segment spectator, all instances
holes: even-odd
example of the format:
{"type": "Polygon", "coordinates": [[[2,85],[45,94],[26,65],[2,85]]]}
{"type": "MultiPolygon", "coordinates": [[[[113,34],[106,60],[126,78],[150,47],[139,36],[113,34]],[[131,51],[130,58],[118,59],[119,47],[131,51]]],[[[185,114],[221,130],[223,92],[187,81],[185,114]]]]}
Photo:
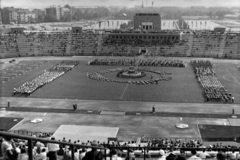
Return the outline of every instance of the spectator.
{"type": "Polygon", "coordinates": [[[37,156],[36,160],[47,160],[47,155],[46,150],[47,149],[43,148],[41,149],[41,153],[37,155],[37,156]]]}
{"type": "Polygon", "coordinates": [[[170,152],[168,156],[167,155],[166,160],[175,160],[176,156],[174,153],[170,152]]]}
{"type": "Polygon", "coordinates": [[[118,150],[114,149],[113,149],[111,153],[112,160],[122,160],[122,158],[118,156],[118,150]]]}
{"type": "Polygon", "coordinates": [[[183,156],[179,155],[174,159],[177,160],[185,160],[187,159],[183,156]]]}
{"type": "Polygon", "coordinates": [[[26,148],[24,147],[21,148],[21,152],[18,156],[18,159],[16,160],[28,160],[29,157],[28,156],[26,152],[26,148]]]}
{"type": "Polygon", "coordinates": [[[191,150],[191,152],[192,156],[187,160],[201,160],[201,158],[197,157],[197,153],[195,149],[191,150]]]}
{"type": "MultiPolygon", "coordinates": [[[[103,155],[102,152],[98,151],[97,150],[96,148],[92,148],[92,150],[86,153],[86,154],[83,159],[84,160],[102,160],[103,159],[103,155]]],[[[96,141],[94,140],[91,145],[92,146],[97,147],[98,146],[96,141]]]]}
{"type": "Polygon", "coordinates": [[[237,158],[237,153],[233,150],[231,154],[230,155],[230,159],[232,160],[236,160],[237,158]]]}
{"type": "MultiPolygon", "coordinates": [[[[47,146],[48,150],[48,154],[49,160],[57,160],[57,152],[59,149],[59,145],[54,143],[48,143],[47,146]]],[[[54,136],[53,138],[52,136],[51,140],[55,140],[54,136]]]]}
{"type": "Polygon", "coordinates": [[[165,151],[161,149],[159,152],[159,156],[160,156],[158,160],[166,160],[166,158],[165,151]]]}
{"type": "Polygon", "coordinates": [[[84,147],[80,152],[79,159],[79,160],[83,160],[83,158],[86,154],[86,151],[84,147]]]}
{"type": "Polygon", "coordinates": [[[218,152],[216,158],[218,160],[225,160],[226,159],[225,155],[221,152],[218,152]]]}
{"type": "Polygon", "coordinates": [[[204,148],[202,154],[201,152],[199,156],[201,159],[205,159],[210,156],[209,154],[205,152],[205,150],[204,148]]]}
{"type": "Polygon", "coordinates": [[[9,160],[10,159],[9,154],[10,153],[11,155],[11,152],[10,151],[15,148],[15,145],[11,138],[7,137],[6,136],[3,140],[2,144],[1,145],[1,149],[3,157],[3,160],[9,160]]]}

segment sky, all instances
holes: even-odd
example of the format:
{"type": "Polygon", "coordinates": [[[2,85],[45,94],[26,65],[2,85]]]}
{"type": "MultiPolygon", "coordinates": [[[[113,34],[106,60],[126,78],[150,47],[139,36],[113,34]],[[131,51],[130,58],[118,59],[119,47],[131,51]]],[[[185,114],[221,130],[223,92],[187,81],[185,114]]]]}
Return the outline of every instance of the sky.
{"type": "MultiPolygon", "coordinates": [[[[1,0],[2,2],[2,7],[10,7],[12,6],[16,8],[20,7],[23,8],[44,8],[53,5],[57,5],[64,6],[62,5],[68,4],[74,6],[122,6],[133,7],[136,5],[142,5],[142,0],[1,0]]],[[[154,1],[154,6],[177,6],[181,7],[196,6],[201,6],[210,7],[215,6],[236,7],[240,7],[240,0],[143,0],[144,6],[150,6],[152,5],[152,1],[154,1]]]]}

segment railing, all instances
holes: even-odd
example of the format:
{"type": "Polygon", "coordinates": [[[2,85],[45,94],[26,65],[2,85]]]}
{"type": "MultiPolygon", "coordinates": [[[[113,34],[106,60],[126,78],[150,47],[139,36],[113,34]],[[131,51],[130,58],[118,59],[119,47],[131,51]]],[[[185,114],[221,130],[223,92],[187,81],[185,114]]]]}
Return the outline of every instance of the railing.
{"type": "MultiPolygon", "coordinates": [[[[156,147],[147,147],[149,146],[143,147],[138,146],[134,147],[122,146],[118,146],[118,147],[107,144],[104,145],[104,147],[91,146],[64,142],[39,138],[28,136],[15,134],[7,132],[1,132],[0,130],[0,137],[8,137],[12,138],[19,139],[27,140],[28,142],[27,147],[28,145],[28,154],[29,160],[33,160],[33,154],[32,150],[34,146],[33,147],[33,142],[40,141],[38,142],[49,143],[53,143],[57,144],[70,146],[71,152],[71,160],[74,160],[74,147],[85,148],[99,149],[102,151],[104,151],[103,156],[104,154],[104,159],[106,160],[109,155],[109,159],[112,160],[111,156],[112,155],[108,153],[113,149],[117,149],[122,150],[125,154],[125,158],[129,158],[130,160],[130,152],[134,153],[135,157],[137,158],[141,158],[145,160],[149,158],[153,158],[151,153],[154,153],[155,157],[156,158],[160,158],[155,156],[159,156],[159,151],[160,149],[167,150],[171,150],[177,155],[182,154],[180,155],[184,155],[188,158],[191,154],[191,150],[195,149],[198,153],[202,153],[203,149],[204,148],[176,148],[156,147]]],[[[236,149],[230,148],[213,148],[209,149],[205,149],[208,154],[213,157],[215,157],[219,150],[225,152],[226,156],[227,159],[231,159],[231,156],[230,156],[233,151],[237,153],[238,157],[240,154],[239,155],[240,148],[234,148],[236,149]]],[[[94,160],[94,156],[93,159],[94,160]]]]}
{"type": "Polygon", "coordinates": [[[19,139],[23,139],[28,141],[28,152],[29,160],[33,160],[33,151],[32,153],[33,145],[33,141],[37,141],[47,143],[53,143],[62,145],[66,145],[70,146],[71,150],[71,156],[72,160],[74,160],[74,146],[80,147],[83,148],[91,148],[100,149],[104,149],[103,147],[89,146],[77,144],[70,143],[58,141],[45,139],[41,138],[39,138],[28,136],[19,135],[6,132],[4,132],[0,131],[0,136],[7,137],[15,138],[19,139]]]}

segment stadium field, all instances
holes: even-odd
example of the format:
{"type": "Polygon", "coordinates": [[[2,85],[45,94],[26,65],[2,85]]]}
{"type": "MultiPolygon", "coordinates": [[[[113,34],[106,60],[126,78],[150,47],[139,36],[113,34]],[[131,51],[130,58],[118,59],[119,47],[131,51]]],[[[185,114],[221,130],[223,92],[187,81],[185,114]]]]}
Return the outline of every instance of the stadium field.
{"type": "MultiPolygon", "coordinates": [[[[157,138],[161,137],[168,138],[191,138],[200,139],[210,137],[213,135],[205,135],[212,132],[211,128],[209,129],[202,130],[201,126],[210,125],[217,126],[214,128],[220,128],[219,132],[215,131],[214,135],[219,137],[224,136],[228,136],[229,132],[220,131],[222,126],[234,128],[233,133],[239,128],[239,124],[235,127],[231,120],[232,119],[225,119],[203,118],[193,118],[187,117],[183,117],[181,121],[179,117],[165,117],[143,116],[127,116],[105,115],[70,114],[60,113],[48,113],[18,112],[0,112],[0,116],[5,116],[4,118],[9,121],[5,124],[10,124],[14,118],[9,118],[17,116],[24,118],[19,124],[12,129],[12,131],[22,131],[43,132],[52,133],[56,132],[61,125],[93,126],[93,128],[96,126],[96,132],[100,132],[97,127],[119,127],[116,137],[120,140],[136,140],[136,138],[143,135],[146,137],[157,138]],[[188,124],[190,128],[184,129],[178,129],[175,125],[180,122],[188,124]],[[30,123],[31,119],[39,118],[43,119],[43,122],[36,124],[30,123]]],[[[65,133],[73,131],[65,131],[65,133]]],[[[77,137],[80,139],[82,137],[77,137]]]]}
{"type": "MultiPolygon", "coordinates": [[[[81,60],[79,65],[69,72],[52,82],[34,92],[30,97],[39,98],[73,99],[92,100],[106,100],[129,101],[141,101],[164,102],[182,102],[201,103],[205,101],[202,95],[202,90],[196,79],[190,64],[186,68],[168,67],[149,67],[159,71],[164,71],[172,73],[172,80],[168,81],[160,81],[157,85],[153,84],[147,85],[140,85],[121,83],[115,83],[98,81],[92,80],[87,77],[87,73],[122,67],[120,66],[87,66],[87,60],[81,60]]],[[[217,73],[219,79],[223,84],[235,97],[235,103],[240,103],[240,75],[233,63],[219,63],[217,67],[214,68],[217,73]]],[[[12,96],[13,87],[14,88],[18,87],[26,81],[32,79],[43,72],[46,69],[61,61],[49,61],[45,65],[41,66],[35,70],[33,70],[10,81],[2,84],[2,88],[1,96],[12,96]]],[[[113,72],[105,75],[107,77],[118,79],[116,76],[117,72],[113,72]]],[[[153,74],[146,72],[147,73],[146,77],[139,79],[140,80],[150,79],[153,74]]]]}
{"type": "Polygon", "coordinates": [[[16,116],[14,117],[2,117],[1,115],[0,120],[0,131],[3,131],[12,129],[14,127],[24,119],[22,118],[17,118],[16,116]]]}

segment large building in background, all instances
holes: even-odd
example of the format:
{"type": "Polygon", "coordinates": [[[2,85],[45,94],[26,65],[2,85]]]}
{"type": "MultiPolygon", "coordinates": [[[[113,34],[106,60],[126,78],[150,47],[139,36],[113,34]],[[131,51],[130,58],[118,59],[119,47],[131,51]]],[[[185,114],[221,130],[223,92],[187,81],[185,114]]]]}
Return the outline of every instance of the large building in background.
{"type": "Polygon", "coordinates": [[[46,10],[46,15],[49,16],[50,16],[55,19],[58,20],[60,20],[61,16],[61,7],[59,6],[50,6],[52,7],[46,8],[45,12],[46,10]]]}
{"type": "Polygon", "coordinates": [[[69,9],[65,7],[56,6],[52,6],[48,8],[47,7],[45,11],[47,16],[52,17],[54,19],[59,20],[68,13],[70,13],[70,9],[69,9]]]}
{"type": "Polygon", "coordinates": [[[2,23],[5,24],[22,24],[31,23],[35,22],[35,13],[30,11],[27,9],[19,9],[11,7],[6,7],[8,8],[3,8],[2,11],[2,23]]]}
{"type": "Polygon", "coordinates": [[[8,8],[3,8],[2,13],[2,20],[3,24],[5,24],[18,23],[18,15],[19,17],[18,13],[17,9],[16,9],[12,7],[8,8]]]}
{"type": "Polygon", "coordinates": [[[134,17],[134,29],[140,29],[138,28],[145,30],[151,31],[152,30],[156,31],[161,30],[161,15],[157,13],[137,13],[134,17]]]}

